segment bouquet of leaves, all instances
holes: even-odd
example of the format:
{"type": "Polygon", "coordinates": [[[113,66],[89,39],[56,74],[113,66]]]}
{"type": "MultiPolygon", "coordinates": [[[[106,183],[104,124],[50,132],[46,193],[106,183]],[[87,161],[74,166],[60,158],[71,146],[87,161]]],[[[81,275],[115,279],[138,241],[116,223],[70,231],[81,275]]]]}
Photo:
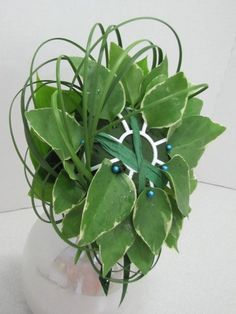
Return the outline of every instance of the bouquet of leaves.
{"type": "Polygon", "coordinates": [[[122,283],[123,287],[121,301],[123,300],[129,283],[139,280],[151,270],[157,262],[164,244],[177,250],[177,243],[184,218],[190,214],[189,197],[197,185],[193,172],[208,143],[221,134],[225,128],[200,115],[203,103],[197,96],[207,88],[206,84],[195,85],[190,83],[181,71],[182,49],[178,35],[172,27],[160,19],[149,17],[140,17],[104,28],[100,23],[94,25],[88,37],[86,48],[66,38],[53,38],[40,45],[33,57],[30,69],[30,74],[24,86],[15,97],[10,110],[11,114],[15,99],[19,96],[26,141],[28,146],[25,156],[21,154],[15,141],[11,119],[10,126],[13,142],[24,167],[26,178],[29,185],[33,209],[40,219],[51,224],[60,237],[77,251],[75,258],[75,264],[84,250],[97,273],[105,293],[108,293],[110,282],[122,283]],[[123,26],[141,20],[157,21],[167,26],[176,38],[179,51],[176,73],[170,74],[168,70],[168,58],[157,44],[147,39],[140,39],[123,48],[120,30],[123,26]],[[36,66],[35,61],[39,50],[48,43],[55,40],[62,41],[74,46],[79,52],[76,56],[61,55],[36,66]],[[51,62],[55,64],[55,79],[42,79],[39,74],[40,70],[51,62]],[[73,74],[73,78],[70,82],[61,78],[61,64],[66,62],[73,74]],[[113,277],[114,265],[118,265],[123,274],[121,280],[113,277]],[[41,217],[37,210],[35,199],[41,200],[45,215],[41,217]],[[98,38],[94,39],[97,28],[102,33],[98,38]],[[112,33],[116,39],[110,40],[112,33]]]}

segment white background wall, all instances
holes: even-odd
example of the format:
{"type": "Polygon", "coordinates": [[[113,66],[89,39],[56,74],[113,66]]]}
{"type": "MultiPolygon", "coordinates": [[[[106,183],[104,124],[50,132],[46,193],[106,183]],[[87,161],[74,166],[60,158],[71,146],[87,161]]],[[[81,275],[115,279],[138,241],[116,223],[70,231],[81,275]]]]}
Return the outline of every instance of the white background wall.
{"type": "MultiPolygon", "coordinates": [[[[128,18],[145,15],[157,16],[167,21],[175,27],[181,38],[184,49],[184,58],[183,69],[190,80],[196,83],[205,82],[209,83],[210,88],[204,95],[205,105],[204,112],[228,127],[228,131],[216,142],[210,146],[197,171],[199,179],[236,188],[235,164],[234,155],[236,151],[235,146],[235,119],[236,111],[234,91],[235,91],[236,57],[235,39],[236,21],[236,2],[232,0],[164,0],[148,0],[144,1],[136,0],[100,0],[54,1],[40,0],[36,1],[30,0],[0,0],[0,101],[1,105],[0,124],[0,165],[1,201],[0,210],[17,208],[29,205],[27,191],[22,168],[11,143],[8,126],[8,110],[11,99],[17,90],[22,86],[28,73],[30,61],[33,53],[37,46],[45,39],[57,36],[64,36],[84,44],[90,28],[95,22],[100,21],[106,25],[119,22],[128,18]]],[[[164,28],[153,23],[141,22],[134,27],[126,28],[126,41],[148,36],[157,41],[167,50],[172,68],[176,61],[176,51],[174,39],[164,28]]],[[[67,52],[66,48],[56,44],[42,54],[45,58],[67,52]]],[[[20,147],[24,147],[24,139],[21,130],[21,122],[16,110],[14,121],[20,147]]]]}

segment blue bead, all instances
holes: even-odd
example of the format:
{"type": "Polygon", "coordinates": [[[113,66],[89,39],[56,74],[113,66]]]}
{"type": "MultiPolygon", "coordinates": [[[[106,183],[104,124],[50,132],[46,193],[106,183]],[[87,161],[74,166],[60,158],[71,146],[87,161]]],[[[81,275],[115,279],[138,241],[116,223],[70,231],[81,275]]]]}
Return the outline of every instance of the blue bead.
{"type": "Polygon", "coordinates": [[[121,172],[121,167],[119,165],[115,164],[113,165],[112,166],[112,172],[115,174],[117,174],[121,172]]]}
{"type": "Polygon", "coordinates": [[[81,139],[80,143],[82,146],[85,142],[85,140],[83,139],[81,139]]]}
{"type": "Polygon", "coordinates": [[[169,152],[172,150],[173,146],[172,144],[167,144],[166,146],[166,150],[169,152]]]}
{"type": "Polygon", "coordinates": [[[165,165],[165,164],[161,166],[161,168],[163,171],[167,171],[169,169],[168,165],[165,165]]]}
{"type": "Polygon", "coordinates": [[[153,198],[155,194],[155,192],[151,190],[148,190],[146,194],[148,198],[153,198]]]}

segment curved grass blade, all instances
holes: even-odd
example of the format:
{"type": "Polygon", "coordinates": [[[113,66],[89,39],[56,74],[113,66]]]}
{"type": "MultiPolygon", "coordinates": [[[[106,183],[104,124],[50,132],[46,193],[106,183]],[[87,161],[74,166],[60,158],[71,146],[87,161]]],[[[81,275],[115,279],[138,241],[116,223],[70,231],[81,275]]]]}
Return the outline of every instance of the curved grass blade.
{"type": "Polygon", "coordinates": [[[124,262],[123,279],[123,286],[121,298],[119,306],[121,305],[124,300],[125,297],[127,292],[128,287],[128,283],[126,282],[129,278],[130,273],[131,263],[129,258],[126,253],[124,256],[124,262]]]}

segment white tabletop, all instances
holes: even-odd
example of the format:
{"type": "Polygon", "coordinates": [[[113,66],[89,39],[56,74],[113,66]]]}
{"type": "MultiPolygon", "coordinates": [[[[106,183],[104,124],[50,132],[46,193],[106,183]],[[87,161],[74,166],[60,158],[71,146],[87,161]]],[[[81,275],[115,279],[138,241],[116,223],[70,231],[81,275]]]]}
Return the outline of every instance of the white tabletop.
{"type": "MultiPolygon", "coordinates": [[[[236,314],[236,231],[236,191],[204,184],[200,184],[197,190],[192,197],[192,212],[189,219],[185,221],[179,245],[180,254],[166,248],[163,252],[159,263],[152,272],[139,282],[129,287],[129,291],[125,301],[116,313],[123,314],[143,313],[154,314],[236,314]]],[[[31,312],[28,308],[22,292],[21,273],[21,257],[24,244],[29,230],[36,219],[31,209],[0,213],[0,238],[1,242],[0,259],[0,314],[30,314],[31,312]]]]}

